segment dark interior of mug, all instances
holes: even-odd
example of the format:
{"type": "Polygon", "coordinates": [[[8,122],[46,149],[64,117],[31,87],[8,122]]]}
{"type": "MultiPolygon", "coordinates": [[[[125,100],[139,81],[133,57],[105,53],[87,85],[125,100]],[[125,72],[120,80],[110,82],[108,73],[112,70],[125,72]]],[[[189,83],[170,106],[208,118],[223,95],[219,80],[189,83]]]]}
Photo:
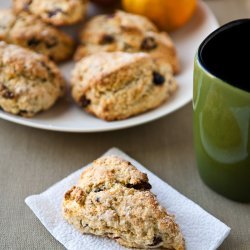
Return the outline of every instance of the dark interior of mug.
{"type": "Polygon", "coordinates": [[[198,57],[201,64],[206,70],[215,76],[223,80],[229,84],[246,91],[250,92],[250,19],[243,19],[231,22],[221,27],[208,36],[203,42],[200,46],[198,52],[198,57]]]}

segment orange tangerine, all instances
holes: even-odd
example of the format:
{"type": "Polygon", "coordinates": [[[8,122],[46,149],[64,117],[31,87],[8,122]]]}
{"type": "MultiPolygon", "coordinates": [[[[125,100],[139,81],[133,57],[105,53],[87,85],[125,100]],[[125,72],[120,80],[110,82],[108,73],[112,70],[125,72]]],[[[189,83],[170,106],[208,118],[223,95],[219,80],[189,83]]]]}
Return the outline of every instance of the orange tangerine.
{"type": "Polygon", "coordinates": [[[172,31],[177,29],[185,24],[192,16],[196,8],[197,0],[122,0],[123,7],[126,11],[137,14],[146,16],[150,19],[161,29],[168,31],[172,31]]]}

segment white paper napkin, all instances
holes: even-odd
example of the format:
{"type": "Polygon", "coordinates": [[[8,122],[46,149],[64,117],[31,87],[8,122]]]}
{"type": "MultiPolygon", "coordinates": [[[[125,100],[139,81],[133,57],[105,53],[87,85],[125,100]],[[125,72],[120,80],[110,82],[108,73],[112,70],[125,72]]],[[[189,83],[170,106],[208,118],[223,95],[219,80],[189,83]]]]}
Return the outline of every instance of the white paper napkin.
{"type": "MultiPolygon", "coordinates": [[[[143,172],[147,173],[149,180],[152,185],[152,190],[161,204],[166,207],[168,211],[176,216],[176,221],[179,225],[184,236],[187,250],[210,250],[217,249],[230,232],[230,228],[226,225],[205,211],[199,206],[175,190],[133,159],[116,148],[112,148],[104,155],[117,155],[131,162],[136,167],[143,172]]],[[[108,239],[89,235],[82,235],[64,220],[61,214],[61,205],[64,193],[73,185],[78,181],[80,175],[85,167],[75,172],[51,187],[39,195],[33,195],[26,198],[25,201],[38,218],[51,234],[69,250],[114,250],[127,249],[117,244],[116,242],[108,239]]]]}

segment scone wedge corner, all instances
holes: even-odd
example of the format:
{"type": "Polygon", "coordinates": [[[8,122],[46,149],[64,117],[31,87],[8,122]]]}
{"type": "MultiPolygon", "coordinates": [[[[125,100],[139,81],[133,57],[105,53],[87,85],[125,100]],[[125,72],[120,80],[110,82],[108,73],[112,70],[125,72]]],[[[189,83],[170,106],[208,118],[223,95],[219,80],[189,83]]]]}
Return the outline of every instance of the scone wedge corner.
{"type": "Polygon", "coordinates": [[[158,202],[155,195],[150,191],[151,185],[149,184],[147,175],[141,172],[137,169],[129,162],[115,156],[105,156],[93,162],[92,166],[89,167],[83,172],[77,185],[72,187],[65,195],[63,202],[63,215],[65,219],[83,234],[92,234],[113,239],[120,244],[126,247],[143,249],[148,248],[163,248],[177,250],[181,250],[185,249],[184,239],[182,235],[179,227],[176,223],[174,217],[167,212],[158,202]]]}
{"type": "Polygon", "coordinates": [[[146,53],[106,52],[100,52],[81,59],[76,65],[73,71],[71,83],[72,87],[72,94],[73,98],[78,105],[88,112],[102,119],[109,121],[120,120],[128,118],[155,108],[159,106],[173,95],[177,88],[176,82],[169,64],[161,61],[159,63],[146,53]]]}

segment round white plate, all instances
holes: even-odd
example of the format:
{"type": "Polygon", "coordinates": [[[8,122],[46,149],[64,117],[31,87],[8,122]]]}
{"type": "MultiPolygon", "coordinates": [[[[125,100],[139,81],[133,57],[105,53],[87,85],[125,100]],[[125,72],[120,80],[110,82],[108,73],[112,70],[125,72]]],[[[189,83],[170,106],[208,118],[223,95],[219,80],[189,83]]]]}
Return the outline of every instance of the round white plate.
{"type": "MultiPolygon", "coordinates": [[[[73,103],[69,95],[65,100],[61,100],[51,109],[32,118],[24,118],[6,113],[0,110],[0,118],[16,123],[37,128],[57,131],[72,132],[96,132],[114,130],[130,127],[149,122],[164,116],[180,108],[192,100],[192,96],[193,66],[194,56],[199,45],[206,36],[218,27],[218,24],[213,14],[207,6],[203,2],[199,2],[197,10],[193,18],[187,25],[171,35],[176,45],[178,54],[181,62],[181,72],[177,77],[179,88],[176,94],[167,102],[158,108],[140,115],[121,121],[107,122],[94,117],[84,112],[73,103]]],[[[73,61],[60,66],[61,69],[67,80],[69,80],[70,72],[73,67],[73,61]]],[[[0,0],[0,7],[8,7],[10,4],[10,0],[0,0]]],[[[97,11],[91,5],[90,10],[91,14],[93,14],[97,11]]]]}

